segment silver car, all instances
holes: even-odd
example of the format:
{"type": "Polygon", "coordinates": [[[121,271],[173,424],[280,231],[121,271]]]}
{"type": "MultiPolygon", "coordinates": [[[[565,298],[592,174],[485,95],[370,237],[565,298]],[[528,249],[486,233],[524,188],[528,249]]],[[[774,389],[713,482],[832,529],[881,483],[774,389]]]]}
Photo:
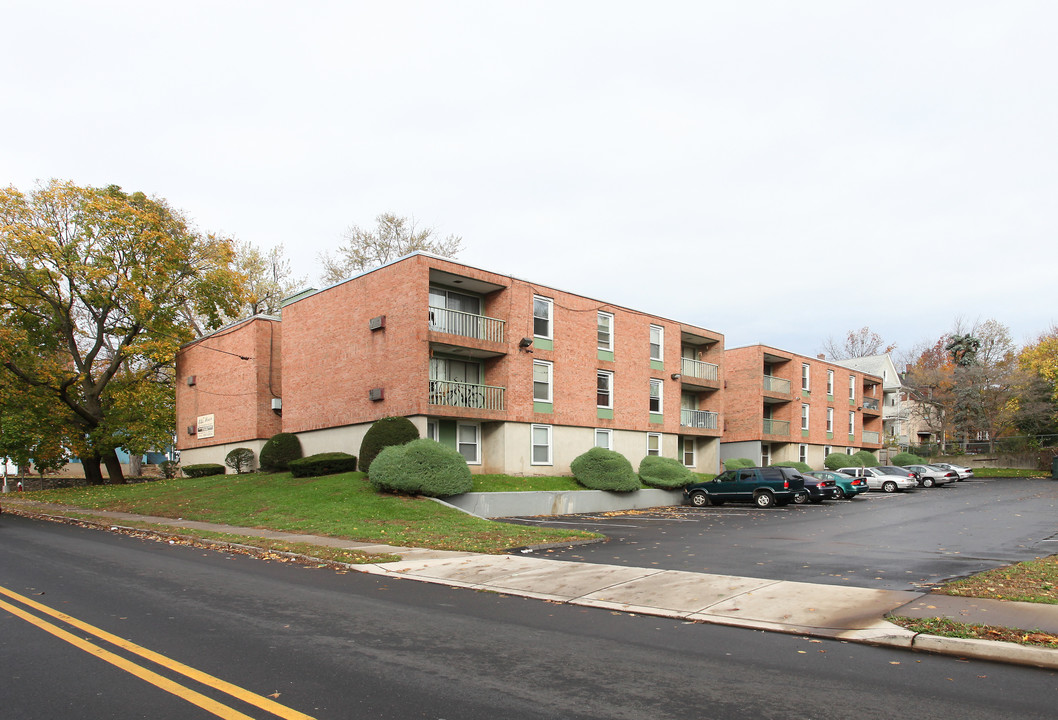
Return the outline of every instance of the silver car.
{"type": "Polygon", "coordinates": [[[974,471],[970,468],[958,465],[946,463],[933,463],[938,467],[953,471],[957,473],[959,481],[974,477],[974,471]]]}
{"type": "Polygon", "coordinates": [[[907,465],[908,469],[918,474],[920,483],[922,487],[929,487],[940,486],[950,482],[956,482],[959,476],[954,471],[945,469],[934,465],[907,465]]]}
{"type": "Polygon", "coordinates": [[[871,490],[879,490],[887,493],[915,489],[918,485],[914,477],[893,475],[888,475],[875,468],[850,467],[846,468],[840,468],[836,471],[854,477],[865,477],[871,490]]]}

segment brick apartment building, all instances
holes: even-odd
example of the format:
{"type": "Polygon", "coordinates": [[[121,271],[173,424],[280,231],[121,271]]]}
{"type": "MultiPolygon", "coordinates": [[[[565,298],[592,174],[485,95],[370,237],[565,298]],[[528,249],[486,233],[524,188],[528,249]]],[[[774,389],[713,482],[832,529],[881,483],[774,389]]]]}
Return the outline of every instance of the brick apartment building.
{"type": "Polygon", "coordinates": [[[473,471],[528,475],[569,474],[571,460],[596,444],[625,454],[635,467],[648,453],[677,458],[699,473],[719,470],[725,351],[718,333],[418,252],[320,291],[308,291],[286,302],[280,319],[257,315],[187,344],[178,355],[176,407],[179,449],[184,463],[219,462],[235,446],[258,450],[279,430],[298,434],[306,454],[340,450],[356,454],[369,424],[384,416],[408,416],[423,434],[459,450],[473,471]]]}
{"type": "Polygon", "coordinates": [[[724,357],[726,383],[724,391],[725,423],[720,453],[722,460],[743,457],[763,465],[784,461],[801,461],[820,469],[826,455],[835,452],[852,453],[863,448],[875,452],[882,447],[882,378],[818,358],[811,358],[762,345],[726,349],[724,357]]]}

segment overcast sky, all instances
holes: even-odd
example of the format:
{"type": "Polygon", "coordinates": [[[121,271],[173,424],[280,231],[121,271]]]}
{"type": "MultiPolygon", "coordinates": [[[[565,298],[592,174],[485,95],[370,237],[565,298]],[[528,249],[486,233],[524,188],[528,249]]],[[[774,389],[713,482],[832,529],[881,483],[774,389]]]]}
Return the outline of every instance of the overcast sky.
{"type": "Polygon", "coordinates": [[[814,356],[826,338],[866,325],[903,349],[938,338],[957,319],[1002,321],[1021,344],[1058,322],[1056,249],[1058,139],[1058,2],[1010,0],[631,2],[177,2],[0,2],[0,182],[26,189],[53,176],[87,186],[114,184],[166,198],[204,229],[268,247],[283,243],[296,271],[318,287],[319,253],[335,249],[348,225],[372,226],[378,213],[393,212],[465,239],[460,261],[718,331],[732,347],[761,342],[814,356]]]}

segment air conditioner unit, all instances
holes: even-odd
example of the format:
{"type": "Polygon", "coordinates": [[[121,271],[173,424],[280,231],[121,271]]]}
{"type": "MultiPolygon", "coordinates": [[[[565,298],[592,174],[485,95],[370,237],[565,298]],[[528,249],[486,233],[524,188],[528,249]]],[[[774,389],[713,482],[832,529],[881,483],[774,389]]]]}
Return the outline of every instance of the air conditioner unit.
{"type": "Polygon", "coordinates": [[[385,314],[380,316],[374,317],[369,320],[369,330],[373,331],[385,328],[386,324],[386,318],[385,314]]]}
{"type": "Polygon", "coordinates": [[[187,377],[187,385],[190,386],[195,386],[197,381],[197,376],[193,375],[187,377]]]}
{"type": "Polygon", "coordinates": [[[192,436],[196,434],[197,430],[196,426],[194,425],[191,425],[187,426],[187,434],[192,436]]]}
{"type": "Polygon", "coordinates": [[[380,401],[384,399],[384,389],[380,387],[381,388],[373,388],[369,390],[369,399],[372,401],[380,401]]]}
{"type": "Polygon", "coordinates": [[[271,398],[271,410],[282,410],[282,402],[281,398],[271,398]]]}

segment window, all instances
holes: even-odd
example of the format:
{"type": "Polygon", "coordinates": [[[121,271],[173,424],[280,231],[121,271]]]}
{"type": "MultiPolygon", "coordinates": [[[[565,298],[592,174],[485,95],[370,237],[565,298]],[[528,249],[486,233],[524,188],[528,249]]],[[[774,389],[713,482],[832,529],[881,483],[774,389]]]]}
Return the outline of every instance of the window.
{"type": "Polygon", "coordinates": [[[650,383],[649,411],[652,413],[661,414],[663,411],[663,383],[661,379],[651,378],[650,383]]]}
{"type": "Polygon", "coordinates": [[[824,446],[823,448],[824,458],[825,458],[833,453],[833,449],[832,446],[824,446]]]}
{"type": "Polygon", "coordinates": [[[833,396],[834,392],[834,370],[827,370],[827,396],[833,396]]]}
{"type": "Polygon", "coordinates": [[[826,432],[831,433],[833,432],[834,414],[834,409],[828,406],[826,413],[826,432]]]}
{"type": "Polygon", "coordinates": [[[535,402],[544,402],[549,403],[553,401],[552,386],[553,366],[551,362],[538,360],[533,362],[533,398],[535,402]]]}
{"type": "Polygon", "coordinates": [[[762,444],[761,449],[761,466],[766,467],[770,465],[771,451],[770,444],[762,444]]]}
{"type": "Polygon", "coordinates": [[[660,456],[661,452],[661,434],[657,433],[647,433],[647,456],[660,456]]]}
{"type": "Polygon", "coordinates": [[[548,425],[532,425],[531,430],[531,465],[552,465],[551,447],[552,431],[552,426],[548,425]]]}
{"type": "Polygon", "coordinates": [[[852,435],[855,433],[855,412],[849,411],[849,434],[852,435]]]}
{"type": "Polygon", "coordinates": [[[807,444],[799,444],[799,462],[807,464],[807,444]]]}
{"type": "Polygon", "coordinates": [[[597,408],[613,409],[613,372],[609,371],[599,370],[597,373],[597,408]]]}
{"type": "Polygon", "coordinates": [[[614,317],[611,313],[603,312],[598,312],[598,349],[606,351],[613,351],[613,333],[614,317]]]}
{"type": "Polygon", "coordinates": [[[810,391],[810,367],[807,363],[803,363],[802,366],[802,379],[801,377],[802,389],[804,391],[810,391]]]}
{"type": "Polygon", "coordinates": [[[851,375],[849,377],[849,399],[854,401],[856,397],[856,380],[855,376],[851,375]]]}
{"type": "Polygon", "coordinates": [[[612,435],[612,430],[608,429],[595,429],[594,434],[594,446],[610,450],[613,450],[612,435]]]}
{"type": "Polygon", "coordinates": [[[696,467],[696,443],[694,438],[690,437],[685,437],[683,440],[683,464],[687,467],[692,468],[696,467]]]}
{"type": "Polygon", "coordinates": [[[468,464],[480,464],[480,457],[479,438],[480,430],[478,425],[470,424],[459,424],[457,427],[457,449],[464,458],[468,464]]]}
{"type": "Polygon", "coordinates": [[[663,361],[663,356],[664,328],[656,325],[650,325],[650,359],[653,361],[663,361]]]}
{"type": "Polygon", "coordinates": [[[856,450],[854,448],[850,447],[846,447],[846,455],[852,456],[851,455],[855,454],[856,450]]]}
{"type": "Polygon", "coordinates": [[[533,309],[533,319],[534,335],[537,337],[552,339],[552,328],[553,300],[538,296],[534,296],[533,309]]]}
{"type": "Polygon", "coordinates": [[[801,430],[809,430],[809,405],[805,404],[802,404],[801,413],[801,430]]]}
{"type": "Polygon", "coordinates": [[[427,437],[435,441],[439,441],[439,424],[437,420],[427,420],[427,437]]]}

